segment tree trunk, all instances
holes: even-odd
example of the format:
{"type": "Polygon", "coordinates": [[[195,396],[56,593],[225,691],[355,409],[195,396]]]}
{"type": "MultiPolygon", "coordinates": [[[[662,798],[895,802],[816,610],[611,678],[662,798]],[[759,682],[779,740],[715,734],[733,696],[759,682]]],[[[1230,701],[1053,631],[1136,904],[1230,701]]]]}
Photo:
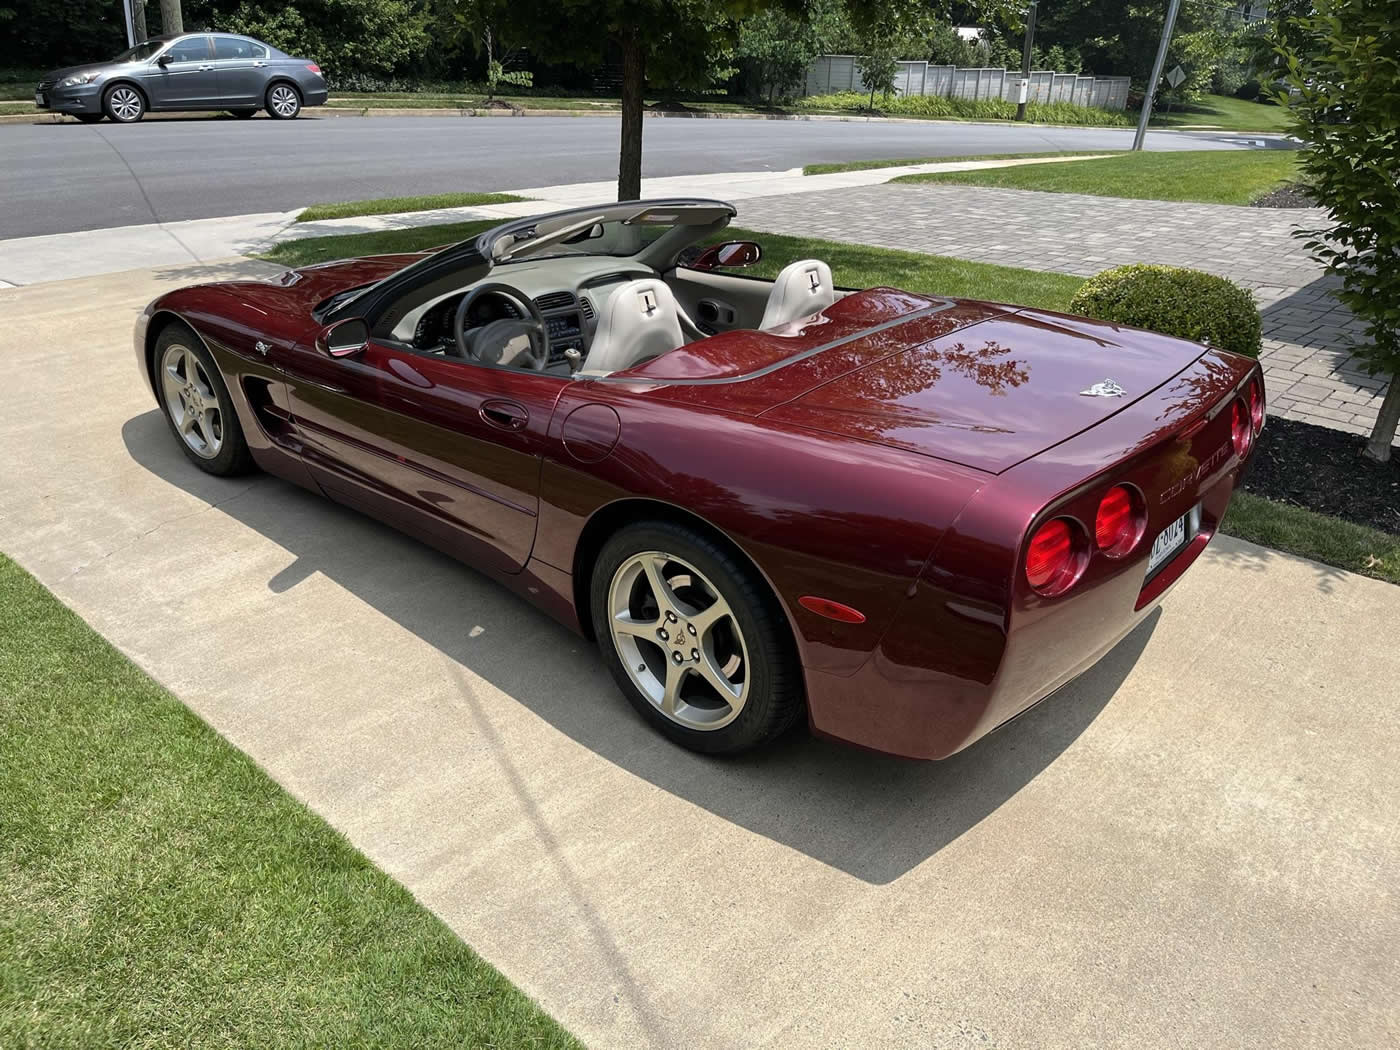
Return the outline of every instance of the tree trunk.
{"type": "Polygon", "coordinates": [[[1391,449],[1400,421],[1400,372],[1390,377],[1388,390],[1378,414],[1378,418],[1365,450],[1365,455],[1369,458],[1382,463],[1388,462],[1391,456],[1391,449]]]}
{"type": "Polygon", "coordinates": [[[618,201],[637,200],[641,197],[642,138],[643,124],[643,89],[645,81],[645,55],[635,30],[628,30],[622,38],[623,63],[621,103],[621,127],[618,186],[618,201]]]}
{"type": "Polygon", "coordinates": [[[144,42],[149,38],[149,34],[146,21],[146,9],[145,0],[133,0],[132,10],[133,20],[133,35],[135,44],[144,42]]]}
{"type": "Polygon", "coordinates": [[[162,30],[163,34],[179,33],[183,32],[181,0],[160,0],[162,19],[162,30]]]}

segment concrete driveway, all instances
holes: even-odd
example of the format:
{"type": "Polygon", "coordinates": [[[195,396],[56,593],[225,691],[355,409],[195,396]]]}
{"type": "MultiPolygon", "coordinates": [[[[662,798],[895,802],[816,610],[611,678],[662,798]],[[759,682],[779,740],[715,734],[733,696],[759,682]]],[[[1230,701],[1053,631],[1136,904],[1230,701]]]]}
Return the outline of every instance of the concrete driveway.
{"type": "Polygon", "coordinates": [[[1400,646],[1400,589],[1222,538],[1150,621],[1070,688],[964,754],[942,764],[912,764],[798,737],[761,756],[722,762],[683,753],[640,726],[585,645],[474,573],[359,516],[266,477],[227,482],[202,476],[180,456],[133,368],[128,333],[137,310],[160,289],[235,266],[123,274],[0,291],[0,546],[369,855],[571,1029],[595,1047],[1393,1047],[1400,1038],[1400,805],[1400,646]]]}

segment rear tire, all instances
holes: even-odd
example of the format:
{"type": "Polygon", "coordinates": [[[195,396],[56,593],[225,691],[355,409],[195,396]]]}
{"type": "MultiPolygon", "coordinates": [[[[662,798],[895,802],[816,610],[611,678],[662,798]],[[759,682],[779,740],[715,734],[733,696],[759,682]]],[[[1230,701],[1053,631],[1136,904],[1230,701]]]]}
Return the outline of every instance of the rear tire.
{"type": "Polygon", "coordinates": [[[140,91],[128,84],[119,83],[109,88],[103,96],[103,109],[107,117],[118,123],[135,123],[142,119],[147,107],[146,100],[140,91]]]}
{"type": "Polygon", "coordinates": [[[74,115],[79,121],[85,124],[93,124],[101,122],[105,117],[105,113],[80,113],[74,115]]]}
{"type": "Polygon", "coordinates": [[[296,87],[284,81],[273,84],[268,90],[265,97],[265,108],[271,118],[282,120],[296,119],[302,106],[301,94],[296,87]]]}
{"type": "Polygon", "coordinates": [[[590,598],[592,622],[603,659],[619,688],[644,719],[673,741],[695,751],[716,754],[746,751],[776,738],[796,723],[804,709],[801,671],[783,612],[764,581],[724,546],[696,530],[670,522],[656,521],[627,525],[604,544],[592,571],[590,598]]]}
{"type": "Polygon", "coordinates": [[[186,458],[206,473],[218,476],[233,476],[250,472],[255,465],[244,438],[229,391],[211,355],[197,335],[183,323],[173,322],[166,325],[157,338],[154,353],[154,385],[168,424],[186,458]]]}

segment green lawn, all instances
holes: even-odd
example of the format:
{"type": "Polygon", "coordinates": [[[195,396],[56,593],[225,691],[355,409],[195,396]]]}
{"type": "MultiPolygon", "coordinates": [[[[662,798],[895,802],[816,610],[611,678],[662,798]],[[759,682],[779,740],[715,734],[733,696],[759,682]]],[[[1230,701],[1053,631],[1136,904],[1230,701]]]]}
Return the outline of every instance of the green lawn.
{"type": "Polygon", "coordinates": [[[818,175],[850,171],[877,169],[912,165],[974,161],[1083,156],[1094,156],[1121,151],[1102,150],[1098,151],[1063,151],[930,157],[859,160],[844,162],[807,164],[802,169],[803,175],[818,175]]]}
{"type": "Polygon", "coordinates": [[[1293,506],[1274,502],[1247,492],[1239,491],[1234,496],[1221,528],[1227,534],[1265,546],[1306,557],[1333,566],[1400,585],[1400,535],[1383,532],[1293,506]]]}
{"type": "Polygon", "coordinates": [[[0,555],[0,882],[0,1047],[324,1046],[562,1048],[579,1044],[393,881],[107,643],[14,563],[0,555]]]}
{"type": "Polygon", "coordinates": [[[1245,100],[1231,96],[1207,95],[1199,102],[1190,104],[1184,108],[1173,106],[1169,112],[1164,112],[1164,107],[1158,107],[1151,122],[1152,127],[1209,126],[1227,130],[1279,132],[1287,128],[1287,110],[1277,105],[1245,100]]]}
{"type": "Polygon", "coordinates": [[[295,221],[304,222],[347,217],[397,213],[516,202],[528,199],[507,193],[463,192],[407,197],[384,198],[312,205],[301,212],[295,221]]]}
{"type": "Polygon", "coordinates": [[[901,183],[937,182],[1153,200],[1189,201],[1242,205],[1297,177],[1296,150],[1226,150],[1220,151],[1138,152],[1068,164],[1029,165],[999,169],[900,176],[891,181],[901,183]]]}
{"type": "MultiPolygon", "coordinates": [[[[1014,302],[1062,311],[1083,281],[1079,277],[815,239],[794,237],[730,228],[726,237],[757,240],[764,246],[763,262],[742,272],[771,278],[788,262],[816,256],[830,263],[837,284],[855,287],[890,285],[913,291],[1014,302]]],[[[465,239],[499,224],[496,219],[371,233],[312,238],[281,242],[262,257],[292,267],[344,257],[417,251],[465,239]]]]}

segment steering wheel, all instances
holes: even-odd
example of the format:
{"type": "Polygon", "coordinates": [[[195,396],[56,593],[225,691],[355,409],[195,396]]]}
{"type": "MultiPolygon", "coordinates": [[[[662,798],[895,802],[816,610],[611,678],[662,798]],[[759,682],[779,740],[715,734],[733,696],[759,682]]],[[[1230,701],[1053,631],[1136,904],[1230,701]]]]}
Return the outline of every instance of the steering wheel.
{"type": "Polygon", "coordinates": [[[549,365],[549,345],[546,321],[534,300],[512,287],[502,283],[485,283],[475,287],[464,296],[455,313],[453,330],[459,356],[485,364],[542,371],[549,365]],[[529,319],[500,319],[470,330],[466,327],[471,307],[481,296],[490,294],[503,296],[529,314],[529,319]],[[506,360],[511,342],[521,335],[528,337],[530,354],[511,360],[506,360]]]}

